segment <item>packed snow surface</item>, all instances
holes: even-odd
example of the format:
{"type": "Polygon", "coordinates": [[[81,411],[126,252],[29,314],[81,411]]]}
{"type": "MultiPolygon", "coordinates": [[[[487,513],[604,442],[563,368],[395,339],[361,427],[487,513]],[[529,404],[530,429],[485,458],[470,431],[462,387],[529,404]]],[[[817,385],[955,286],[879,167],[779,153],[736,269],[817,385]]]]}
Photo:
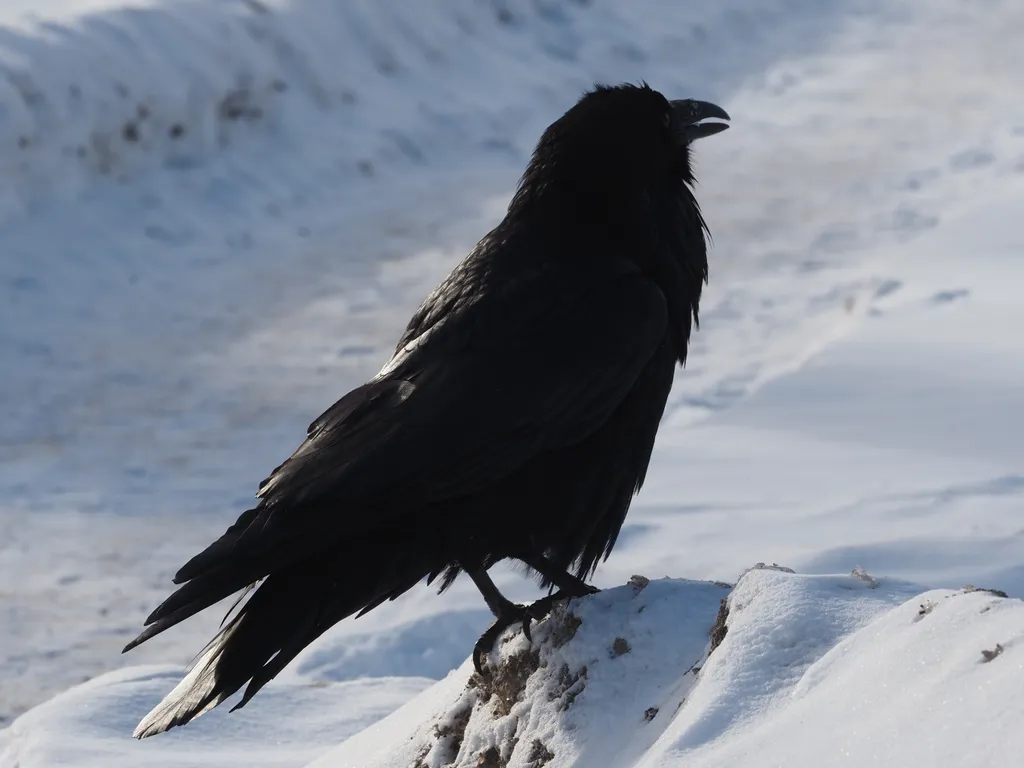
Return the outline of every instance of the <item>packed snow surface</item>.
{"type": "MultiPolygon", "coordinates": [[[[596,585],[617,588],[578,604],[579,633],[565,646],[537,645],[551,672],[586,663],[589,683],[564,713],[537,695],[559,682],[536,671],[514,716],[474,710],[462,742],[523,766],[554,753],[548,765],[1015,765],[1024,761],[1018,728],[1024,667],[1018,657],[1024,572],[1024,308],[1018,297],[1024,281],[1024,82],[1019,75],[1024,8],[1012,0],[967,5],[951,0],[792,0],[688,2],[406,2],[9,0],[0,6],[0,729],[0,765],[302,765],[321,755],[339,765],[397,765],[411,736],[429,766],[478,759],[429,739],[468,703],[466,655],[489,617],[471,583],[438,597],[424,587],[324,636],[242,711],[216,710],[186,728],[137,744],[128,735],[217,628],[217,607],[125,656],[118,652],[170,588],[170,574],[248,506],[258,481],[297,445],[309,420],[380,367],[414,306],[500,216],[537,137],[593,81],[645,80],[670,96],[715,100],[734,116],[731,130],[696,147],[697,193],[714,236],[711,277],[686,369],[679,374],[646,484],[596,585]],[[722,596],[733,605],[727,638],[695,676],[722,596]],[[721,586],[758,561],[784,563],[798,574],[754,570],[730,593],[721,586]],[[621,635],[633,650],[612,660],[601,656],[621,635]],[[636,572],[653,579],[639,595],[622,586],[636,572]],[[971,583],[1010,594],[950,592],[971,583]]],[[[495,569],[499,586],[514,599],[533,599],[537,590],[510,569],[495,569]]],[[[502,654],[526,648],[515,636],[502,654]]]]}

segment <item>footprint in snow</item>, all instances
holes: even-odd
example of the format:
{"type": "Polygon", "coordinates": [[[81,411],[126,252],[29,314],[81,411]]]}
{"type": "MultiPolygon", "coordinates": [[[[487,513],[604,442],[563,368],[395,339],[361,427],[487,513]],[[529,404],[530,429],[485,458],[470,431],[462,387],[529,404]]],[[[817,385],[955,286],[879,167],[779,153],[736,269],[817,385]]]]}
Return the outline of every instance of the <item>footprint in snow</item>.
{"type": "Polygon", "coordinates": [[[922,212],[910,205],[900,204],[893,212],[887,221],[882,222],[883,229],[904,237],[913,236],[934,228],[939,224],[938,216],[922,212]]]}
{"type": "Polygon", "coordinates": [[[901,280],[890,279],[883,282],[876,290],[874,296],[875,299],[880,299],[891,295],[897,292],[904,286],[901,280]]]}
{"type": "Polygon", "coordinates": [[[902,185],[904,189],[915,191],[922,189],[940,177],[942,173],[940,169],[936,168],[929,168],[911,172],[902,185]]]}
{"type": "Polygon", "coordinates": [[[930,302],[934,304],[946,304],[951,303],[959,299],[967,297],[971,292],[967,289],[952,289],[938,292],[931,297],[930,302]]]}
{"type": "Polygon", "coordinates": [[[995,160],[995,156],[987,150],[975,149],[963,151],[953,155],[950,159],[949,163],[950,167],[953,172],[962,172],[979,169],[992,164],[995,160]]]}
{"type": "MultiPolygon", "coordinates": [[[[902,281],[894,279],[889,279],[884,281],[876,288],[871,300],[873,303],[890,296],[900,291],[904,285],[902,281]]],[[[877,306],[869,306],[867,313],[869,317],[879,317],[885,314],[885,311],[877,306]]]]}

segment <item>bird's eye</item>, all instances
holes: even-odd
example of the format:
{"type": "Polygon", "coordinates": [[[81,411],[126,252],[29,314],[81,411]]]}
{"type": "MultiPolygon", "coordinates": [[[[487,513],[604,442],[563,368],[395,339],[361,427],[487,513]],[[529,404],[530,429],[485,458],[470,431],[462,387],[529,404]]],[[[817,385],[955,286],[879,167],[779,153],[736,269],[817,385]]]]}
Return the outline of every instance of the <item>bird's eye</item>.
{"type": "Polygon", "coordinates": [[[670,129],[671,123],[671,112],[665,112],[662,118],[662,123],[663,127],[666,131],[670,129]]]}

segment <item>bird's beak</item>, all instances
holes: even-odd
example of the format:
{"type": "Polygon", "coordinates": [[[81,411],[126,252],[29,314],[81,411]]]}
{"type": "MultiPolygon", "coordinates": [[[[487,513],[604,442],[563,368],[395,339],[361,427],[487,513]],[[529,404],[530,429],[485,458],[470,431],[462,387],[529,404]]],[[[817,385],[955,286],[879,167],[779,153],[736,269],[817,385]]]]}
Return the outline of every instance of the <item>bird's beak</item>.
{"type": "Polygon", "coordinates": [[[696,140],[722,132],[728,128],[727,124],[717,122],[707,123],[699,122],[711,118],[730,120],[729,115],[724,109],[712,103],[695,100],[676,100],[670,102],[672,113],[673,130],[683,143],[688,144],[696,140]]]}

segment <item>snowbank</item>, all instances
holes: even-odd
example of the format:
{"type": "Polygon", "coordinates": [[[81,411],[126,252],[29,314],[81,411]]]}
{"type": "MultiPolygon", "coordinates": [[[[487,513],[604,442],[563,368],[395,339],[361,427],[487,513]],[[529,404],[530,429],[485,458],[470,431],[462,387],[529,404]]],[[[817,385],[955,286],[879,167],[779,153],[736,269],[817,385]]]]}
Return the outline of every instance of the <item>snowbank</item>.
{"type": "MultiPolygon", "coordinates": [[[[810,0],[763,3],[755,15],[737,0],[713,5],[648,3],[659,24],[675,30],[675,45],[652,51],[641,46],[652,39],[652,13],[620,9],[612,4],[538,2],[519,7],[510,3],[461,0],[438,7],[412,7],[400,0],[337,3],[330,0],[233,0],[122,3],[82,0],[76,3],[16,5],[0,10],[0,21],[9,23],[0,40],[0,225],[57,199],[75,200],[99,178],[125,183],[155,169],[192,170],[241,145],[263,141],[333,143],[341,150],[318,172],[354,185],[388,167],[421,167],[494,152],[519,155],[531,149],[521,141],[546,121],[538,106],[558,110],[594,79],[639,77],[654,58],[663,71],[671,61],[680,74],[660,87],[692,89],[713,80],[718,91],[735,86],[737,78],[777,56],[782,40],[769,39],[750,46],[747,31],[754,25],[787,25],[786,43],[796,52],[834,31],[842,15],[824,10],[810,0]],[[702,49],[712,45],[733,55],[709,58],[702,49]]],[[[182,233],[153,232],[156,239],[181,238],[182,233]]],[[[253,178],[270,183],[258,167],[250,169],[253,178]]]]}
{"type": "Polygon", "coordinates": [[[243,711],[229,717],[218,710],[175,732],[138,743],[129,737],[131,728],[171,683],[170,672],[135,669],[111,673],[78,687],[23,715],[9,729],[0,759],[1,768],[46,768],[66,763],[112,766],[300,765],[317,755],[310,768],[471,768],[739,766],[785,765],[792,768],[871,764],[885,768],[919,764],[932,768],[1015,765],[1024,751],[1024,706],[1018,693],[1024,676],[1024,602],[979,589],[919,591],[914,585],[857,571],[847,576],[800,575],[783,568],[761,566],[745,573],[731,592],[727,584],[635,577],[631,583],[567,605],[536,627],[532,644],[519,633],[506,634],[481,677],[468,661],[439,683],[396,678],[314,685],[311,680],[272,685],[243,711]],[[421,691],[382,720],[381,715],[421,691]]]}

